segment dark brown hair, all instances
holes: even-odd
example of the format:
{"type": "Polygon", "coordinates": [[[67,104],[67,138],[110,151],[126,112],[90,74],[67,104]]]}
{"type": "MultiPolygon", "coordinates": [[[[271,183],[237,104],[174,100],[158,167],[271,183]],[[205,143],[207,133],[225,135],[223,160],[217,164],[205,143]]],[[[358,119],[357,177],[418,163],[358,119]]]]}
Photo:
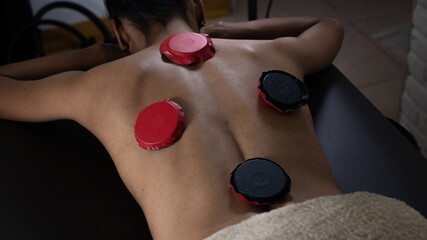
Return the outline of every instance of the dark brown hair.
{"type": "Polygon", "coordinates": [[[110,18],[114,19],[119,22],[119,17],[127,19],[139,30],[148,37],[149,30],[152,23],[159,23],[165,26],[167,22],[172,15],[177,13],[182,14],[183,17],[186,17],[187,3],[188,0],[104,0],[108,13],[110,18]]]}

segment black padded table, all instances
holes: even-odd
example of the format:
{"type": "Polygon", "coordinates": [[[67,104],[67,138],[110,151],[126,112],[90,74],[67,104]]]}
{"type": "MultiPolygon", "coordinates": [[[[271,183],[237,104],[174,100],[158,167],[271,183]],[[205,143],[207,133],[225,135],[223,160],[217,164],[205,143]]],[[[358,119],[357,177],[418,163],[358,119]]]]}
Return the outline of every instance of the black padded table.
{"type": "Polygon", "coordinates": [[[339,187],[344,194],[357,191],[369,191],[402,200],[420,212],[427,218],[427,161],[410,141],[358,91],[342,73],[332,65],[319,73],[306,77],[306,83],[310,91],[309,105],[313,117],[316,133],[327,157],[339,187]]]}
{"type": "MultiPolygon", "coordinates": [[[[75,122],[63,120],[45,123],[28,123],[0,120],[0,239],[15,240],[92,239],[151,239],[144,217],[142,212],[121,181],[107,152],[96,138],[75,122]]],[[[312,111],[317,134],[324,149],[340,188],[345,193],[360,191],[369,191],[400,199],[427,216],[427,161],[349,81],[335,68],[331,66],[321,72],[308,76],[306,82],[311,95],[309,105],[312,111]]]]}

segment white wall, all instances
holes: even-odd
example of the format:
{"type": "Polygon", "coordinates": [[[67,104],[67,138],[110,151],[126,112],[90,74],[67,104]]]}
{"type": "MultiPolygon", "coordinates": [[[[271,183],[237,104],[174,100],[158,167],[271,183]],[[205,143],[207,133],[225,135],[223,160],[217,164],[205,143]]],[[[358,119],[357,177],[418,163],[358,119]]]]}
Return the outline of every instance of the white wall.
{"type": "MultiPolygon", "coordinates": [[[[80,22],[89,20],[85,16],[73,10],[69,10],[64,8],[57,8],[59,9],[52,10],[46,14],[43,18],[48,19],[52,19],[59,20],[65,22],[69,24],[80,22]]],[[[65,1],[77,3],[87,8],[100,18],[107,16],[106,11],[103,0],[62,0],[65,1]]],[[[41,8],[47,4],[52,2],[56,2],[59,0],[29,0],[34,14],[41,8]]]]}
{"type": "Polygon", "coordinates": [[[427,21],[427,0],[418,0],[413,15],[413,27],[411,39],[411,47],[408,58],[409,75],[406,80],[404,92],[402,96],[400,122],[411,132],[417,140],[425,157],[427,157],[427,25],[425,24],[427,21]]]}

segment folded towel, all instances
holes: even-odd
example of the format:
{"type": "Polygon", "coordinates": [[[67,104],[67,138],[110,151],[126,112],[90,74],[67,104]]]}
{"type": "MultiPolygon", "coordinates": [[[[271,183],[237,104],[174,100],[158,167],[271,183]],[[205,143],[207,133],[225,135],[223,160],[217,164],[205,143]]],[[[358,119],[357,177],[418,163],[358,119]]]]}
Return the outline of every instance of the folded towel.
{"type": "Polygon", "coordinates": [[[401,201],[372,193],[358,192],[358,193],[321,197],[290,205],[254,216],[238,224],[230,226],[217,232],[205,240],[241,240],[250,240],[261,239],[265,240],[282,239],[422,239],[427,240],[427,220],[419,213],[401,201]]]}

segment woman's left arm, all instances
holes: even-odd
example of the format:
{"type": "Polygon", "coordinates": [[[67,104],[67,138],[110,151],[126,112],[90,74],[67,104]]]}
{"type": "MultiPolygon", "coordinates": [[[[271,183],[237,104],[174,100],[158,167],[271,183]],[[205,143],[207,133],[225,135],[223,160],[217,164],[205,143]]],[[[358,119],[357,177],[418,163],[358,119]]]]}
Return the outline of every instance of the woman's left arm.
{"type": "Polygon", "coordinates": [[[119,47],[115,45],[99,43],[83,49],[68,51],[43,57],[6,65],[0,67],[0,76],[2,76],[18,80],[32,80],[41,79],[56,74],[68,71],[85,71],[102,64],[127,56],[128,54],[121,51],[119,47]]]}

